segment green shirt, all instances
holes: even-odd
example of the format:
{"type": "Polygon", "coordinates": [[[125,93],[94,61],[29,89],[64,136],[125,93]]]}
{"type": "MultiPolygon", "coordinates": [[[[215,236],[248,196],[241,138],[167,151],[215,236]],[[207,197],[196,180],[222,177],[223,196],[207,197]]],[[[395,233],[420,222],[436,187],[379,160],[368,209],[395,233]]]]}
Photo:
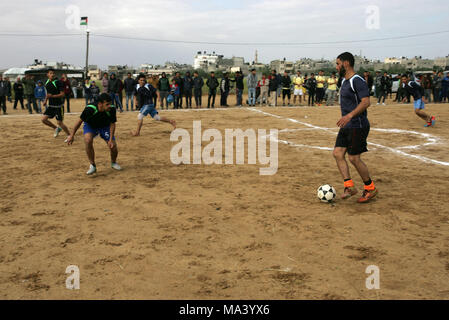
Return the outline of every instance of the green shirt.
{"type": "Polygon", "coordinates": [[[24,88],[24,94],[27,95],[34,95],[34,92],[35,84],[34,80],[30,79],[23,78],[22,81],[24,88]]]}

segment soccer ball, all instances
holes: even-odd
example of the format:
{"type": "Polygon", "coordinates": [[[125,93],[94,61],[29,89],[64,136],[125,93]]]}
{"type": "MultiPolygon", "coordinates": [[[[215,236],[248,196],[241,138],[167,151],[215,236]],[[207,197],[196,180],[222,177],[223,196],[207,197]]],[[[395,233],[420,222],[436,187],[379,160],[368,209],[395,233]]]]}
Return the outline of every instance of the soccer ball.
{"type": "Polygon", "coordinates": [[[167,100],[168,103],[172,103],[174,100],[174,99],[173,95],[169,94],[171,95],[168,95],[167,100]]]}
{"type": "Polygon", "coordinates": [[[325,185],[320,186],[317,191],[317,195],[320,200],[320,201],[328,203],[332,202],[333,200],[336,196],[336,192],[334,188],[330,185],[329,184],[325,184],[325,185]]]}

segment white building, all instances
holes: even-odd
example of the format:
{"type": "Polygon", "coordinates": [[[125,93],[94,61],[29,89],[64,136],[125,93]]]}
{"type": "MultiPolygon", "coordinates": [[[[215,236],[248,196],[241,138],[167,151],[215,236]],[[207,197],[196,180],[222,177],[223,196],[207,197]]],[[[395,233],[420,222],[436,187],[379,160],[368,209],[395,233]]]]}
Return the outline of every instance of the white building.
{"type": "Polygon", "coordinates": [[[390,57],[392,58],[385,58],[384,61],[385,64],[401,64],[402,60],[402,58],[390,57]]]}
{"type": "Polygon", "coordinates": [[[211,54],[207,54],[205,50],[203,54],[200,50],[195,56],[193,65],[194,69],[201,69],[208,70],[209,66],[216,67],[218,63],[219,59],[223,58],[223,56],[222,55],[218,55],[214,52],[211,54]]]}

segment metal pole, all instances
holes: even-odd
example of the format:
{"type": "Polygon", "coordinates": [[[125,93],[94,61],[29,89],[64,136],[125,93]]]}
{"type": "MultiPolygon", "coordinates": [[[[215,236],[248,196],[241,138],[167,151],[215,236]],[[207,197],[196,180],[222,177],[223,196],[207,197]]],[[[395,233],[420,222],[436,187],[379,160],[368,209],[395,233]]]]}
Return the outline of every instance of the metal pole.
{"type": "Polygon", "coordinates": [[[86,59],[85,74],[86,80],[88,77],[88,63],[89,47],[89,32],[87,29],[86,33],[87,31],[87,36],[86,53],[86,59]]]}

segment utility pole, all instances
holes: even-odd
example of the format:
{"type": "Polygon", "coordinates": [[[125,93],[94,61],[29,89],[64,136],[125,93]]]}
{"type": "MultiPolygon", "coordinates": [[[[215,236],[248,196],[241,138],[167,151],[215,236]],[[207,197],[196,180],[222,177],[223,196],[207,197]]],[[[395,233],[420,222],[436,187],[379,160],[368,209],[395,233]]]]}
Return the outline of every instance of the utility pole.
{"type": "Polygon", "coordinates": [[[89,78],[88,77],[88,64],[89,48],[89,29],[87,29],[86,32],[87,43],[86,44],[86,57],[85,74],[85,79],[89,78]]]}

